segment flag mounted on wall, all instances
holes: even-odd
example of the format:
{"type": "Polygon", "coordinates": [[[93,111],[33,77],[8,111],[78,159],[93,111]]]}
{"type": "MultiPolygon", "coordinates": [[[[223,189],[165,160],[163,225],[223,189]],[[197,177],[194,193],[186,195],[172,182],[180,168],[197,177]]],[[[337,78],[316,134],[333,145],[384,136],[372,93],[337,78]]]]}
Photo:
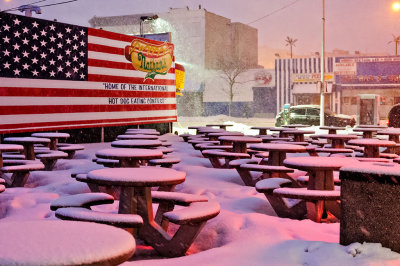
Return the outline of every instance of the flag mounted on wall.
{"type": "Polygon", "coordinates": [[[107,31],[5,13],[0,14],[0,133],[6,133],[62,129],[173,122],[177,119],[176,115],[174,46],[170,43],[165,43],[107,31]],[[127,47],[131,47],[129,58],[126,53],[127,47]]]}

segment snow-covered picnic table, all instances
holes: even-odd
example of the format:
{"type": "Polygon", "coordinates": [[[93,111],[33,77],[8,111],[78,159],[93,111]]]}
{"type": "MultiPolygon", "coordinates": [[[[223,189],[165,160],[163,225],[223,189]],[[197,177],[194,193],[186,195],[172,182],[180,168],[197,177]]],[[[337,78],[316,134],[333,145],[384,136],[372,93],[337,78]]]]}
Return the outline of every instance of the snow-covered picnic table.
{"type": "Polygon", "coordinates": [[[287,153],[303,153],[307,152],[306,148],[305,146],[289,144],[267,143],[264,143],[260,144],[251,144],[250,147],[251,149],[259,151],[268,151],[269,153],[267,164],[273,166],[283,166],[283,162],[285,158],[286,160],[287,153]]]}
{"type": "Polygon", "coordinates": [[[353,129],[354,132],[362,132],[363,136],[363,138],[367,139],[368,138],[372,138],[375,133],[380,130],[381,130],[380,128],[372,127],[358,127],[353,129]]]}
{"type": "Polygon", "coordinates": [[[252,127],[251,128],[251,129],[258,130],[259,130],[259,135],[267,135],[267,130],[268,130],[272,127],[270,127],[254,126],[252,127]]]}
{"type": "Polygon", "coordinates": [[[224,136],[244,136],[244,134],[240,132],[224,131],[226,132],[215,132],[206,134],[206,135],[209,139],[209,140],[213,141],[217,141],[219,137],[224,136]]]}
{"type": "Polygon", "coordinates": [[[143,149],[121,148],[112,148],[108,149],[103,149],[96,152],[96,157],[104,159],[119,160],[119,167],[140,167],[141,161],[145,160],[145,161],[153,159],[159,159],[163,157],[163,153],[162,150],[150,149],[143,149]]]}
{"type": "Polygon", "coordinates": [[[157,140],[144,140],[142,139],[138,140],[132,139],[128,139],[126,140],[118,140],[111,142],[111,146],[113,147],[122,148],[152,148],[162,146],[163,144],[161,141],[157,140]]]}
{"type": "Polygon", "coordinates": [[[50,139],[50,144],[49,146],[50,150],[57,150],[57,147],[58,139],[62,138],[65,139],[70,137],[71,136],[67,133],[55,132],[38,132],[30,134],[33,137],[46,138],[50,139]]]}
{"type": "Polygon", "coordinates": [[[0,142],[0,170],[2,166],[3,168],[3,158],[2,154],[3,152],[14,151],[20,151],[24,150],[24,147],[22,145],[14,144],[1,144],[0,142]]]}
{"type": "Polygon", "coordinates": [[[46,138],[30,137],[6,137],[8,138],[4,138],[4,142],[14,144],[19,144],[25,147],[24,148],[25,159],[30,160],[35,160],[34,144],[43,144],[47,145],[50,143],[50,139],[46,138]]]}
{"type": "Polygon", "coordinates": [[[85,222],[63,221],[22,221],[0,222],[0,265],[47,265],[51,266],[60,265],[116,265],[125,262],[134,254],[136,247],[135,240],[132,235],[121,229],[106,225],[85,222]]]}
{"type": "Polygon", "coordinates": [[[118,135],[116,139],[118,140],[131,139],[136,139],[153,140],[157,140],[158,138],[158,136],[157,135],[143,134],[125,134],[121,135],[118,135]]]}
{"type": "Polygon", "coordinates": [[[341,134],[324,134],[322,135],[316,135],[317,138],[326,139],[330,140],[331,142],[331,148],[340,149],[344,149],[345,147],[345,143],[350,140],[353,139],[357,139],[358,137],[357,135],[341,134]]]}
{"type": "Polygon", "coordinates": [[[231,124],[207,124],[206,127],[218,127],[218,128],[226,130],[226,127],[230,127],[234,125],[231,124]]]}
{"type": "Polygon", "coordinates": [[[263,139],[259,138],[243,136],[222,136],[218,138],[221,142],[221,144],[226,145],[232,143],[233,149],[232,147],[232,152],[237,153],[247,153],[247,144],[250,143],[261,143],[263,139]]]}
{"type": "Polygon", "coordinates": [[[319,128],[319,129],[326,130],[328,130],[328,134],[337,134],[337,131],[339,130],[343,130],[347,129],[344,127],[328,126],[322,126],[320,127],[319,128]]]}
{"type": "Polygon", "coordinates": [[[348,144],[364,147],[364,157],[369,158],[379,158],[380,154],[379,147],[393,147],[397,145],[394,141],[389,141],[374,139],[354,139],[349,141],[348,140],[348,144]]]}
{"type": "Polygon", "coordinates": [[[307,134],[313,134],[316,132],[312,130],[303,130],[289,129],[283,132],[286,134],[295,136],[293,138],[293,140],[296,142],[304,142],[305,140],[304,135],[307,134]]]}

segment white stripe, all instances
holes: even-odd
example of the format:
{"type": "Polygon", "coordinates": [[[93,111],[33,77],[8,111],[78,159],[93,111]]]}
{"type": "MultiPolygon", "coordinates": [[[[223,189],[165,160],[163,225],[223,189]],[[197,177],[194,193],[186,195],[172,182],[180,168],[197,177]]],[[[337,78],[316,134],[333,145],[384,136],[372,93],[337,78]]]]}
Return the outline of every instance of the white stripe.
{"type": "Polygon", "coordinates": [[[88,43],[110,46],[112,47],[125,48],[125,46],[126,46],[131,44],[131,42],[121,41],[100,37],[89,35],[88,36],[88,43]]]}
{"type": "MultiPolygon", "coordinates": [[[[132,77],[143,78],[149,73],[147,72],[138,71],[126,70],[109,68],[97,67],[90,67],[89,65],[88,69],[88,73],[90,74],[107,75],[115,76],[128,77],[132,77]]],[[[162,75],[160,74],[156,75],[156,79],[165,79],[174,80],[175,78],[175,73],[167,73],[166,75],[162,75]]]]}
{"type": "MultiPolygon", "coordinates": [[[[16,87],[37,88],[52,88],[75,89],[90,89],[107,90],[111,90],[105,88],[105,83],[101,82],[78,81],[58,80],[36,79],[9,78],[4,78],[0,77],[0,86],[3,87],[12,87],[12,88],[16,87]]],[[[173,85],[159,85],[162,86],[167,86],[167,91],[175,91],[176,87],[173,85]]],[[[117,88],[122,88],[120,84],[126,84],[124,83],[111,83],[114,84],[119,84],[117,88]]],[[[140,84],[136,84],[138,89],[140,84]]],[[[118,89],[116,90],[122,90],[118,89]]]]}
{"type": "Polygon", "coordinates": [[[129,61],[124,57],[126,56],[120,55],[112,54],[101,52],[88,51],[88,58],[91,59],[96,59],[100,60],[113,61],[123,63],[129,63],[129,61]]]}
{"type": "Polygon", "coordinates": [[[176,110],[161,110],[159,111],[142,111],[120,112],[96,112],[76,113],[54,114],[36,114],[8,115],[4,115],[0,116],[1,123],[4,124],[27,123],[53,122],[70,121],[96,120],[111,119],[139,118],[154,117],[176,116],[176,110]]]}
{"type": "MultiPolygon", "coordinates": [[[[15,106],[38,105],[111,105],[108,97],[51,97],[31,97],[14,96],[10,97],[0,97],[0,105],[5,106],[15,106]]],[[[130,102],[128,104],[132,105],[143,104],[151,104],[155,105],[164,104],[176,104],[176,98],[164,98],[142,97],[121,97],[124,98],[128,98],[130,102]],[[146,103],[137,103],[131,102],[131,99],[136,99],[145,99],[146,103]],[[164,101],[161,104],[158,100],[164,101]]],[[[121,98],[117,98],[117,104],[121,104],[121,98]]]]}

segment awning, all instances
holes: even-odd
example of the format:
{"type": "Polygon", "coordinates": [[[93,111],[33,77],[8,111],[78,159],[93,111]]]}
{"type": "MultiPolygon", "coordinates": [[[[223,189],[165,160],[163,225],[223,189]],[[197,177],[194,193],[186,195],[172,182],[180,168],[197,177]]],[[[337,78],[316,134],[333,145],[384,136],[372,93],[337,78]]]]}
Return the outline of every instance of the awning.
{"type": "MultiPolygon", "coordinates": [[[[313,83],[315,84],[293,84],[293,88],[292,93],[295,94],[319,94],[320,92],[317,88],[317,84],[313,83]]],[[[328,83],[327,86],[327,93],[331,93],[332,91],[332,83],[328,83]]]]}

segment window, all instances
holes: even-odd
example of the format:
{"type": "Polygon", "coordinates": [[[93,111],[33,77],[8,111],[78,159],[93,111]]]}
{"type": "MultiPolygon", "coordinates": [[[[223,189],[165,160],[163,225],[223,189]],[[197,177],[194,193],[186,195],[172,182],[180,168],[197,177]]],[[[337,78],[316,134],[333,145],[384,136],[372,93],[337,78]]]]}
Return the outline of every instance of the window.
{"type": "Polygon", "coordinates": [[[350,104],[350,97],[343,97],[343,104],[348,105],[350,104]]]}
{"type": "Polygon", "coordinates": [[[308,109],[307,111],[307,115],[314,116],[319,116],[319,109],[308,109]]]}
{"type": "Polygon", "coordinates": [[[357,98],[355,97],[351,97],[351,105],[357,105],[357,98]]]}
{"type": "Polygon", "coordinates": [[[394,97],[394,104],[399,104],[400,102],[400,97],[394,97]]]}
{"type": "Polygon", "coordinates": [[[291,113],[299,115],[305,115],[305,109],[295,108],[294,108],[290,110],[290,114],[291,113]]]}

